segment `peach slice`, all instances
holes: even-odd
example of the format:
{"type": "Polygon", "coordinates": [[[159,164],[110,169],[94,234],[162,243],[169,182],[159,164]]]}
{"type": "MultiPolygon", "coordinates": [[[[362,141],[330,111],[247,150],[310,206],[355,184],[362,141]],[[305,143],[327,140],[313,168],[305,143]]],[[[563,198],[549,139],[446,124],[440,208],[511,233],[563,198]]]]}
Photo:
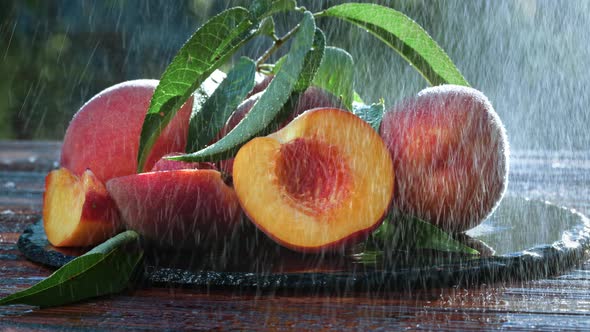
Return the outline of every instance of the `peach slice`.
{"type": "Polygon", "coordinates": [[[254,138],[239,150],[235,159],[233,173],[234,186],[242,208],[256,226],[279,244],[296,251],[313,252],[340,250],[363,239],[374,229],[378,227],[386,214],[393,196],[394,172],[390,155],[382,139],[368,124],[349,112],[331,108],[321,108],[305,112],[282,129],[266,137],[254,138]]]}
{"type": "Polygon", "coordinates": [[[219,171],[207,169],[177,169],[143,173],[115,178],[108,181],[106,185],[108,191],[118,206],[123,221],[127,228],[136,231],[147,239],[160,245],[172,247],[194,247],[205,241],[221,240],[230,236],[241,221],[241,210],[235,193],[232,188],[225,184],[219,171]]]}
{"type": "Polygon", "coordinates": [[[121,229],[117,209],[113,201],[109,195],[103,183],[98,180],[90,170],[86,170],[80,178],[64,168],[49,172],[46,178],[46,188],[43,199],[43,216],[45,231],[49,242],[55,247],[74,247],[95,245],[104,241],[114,235],[121,229]]]}

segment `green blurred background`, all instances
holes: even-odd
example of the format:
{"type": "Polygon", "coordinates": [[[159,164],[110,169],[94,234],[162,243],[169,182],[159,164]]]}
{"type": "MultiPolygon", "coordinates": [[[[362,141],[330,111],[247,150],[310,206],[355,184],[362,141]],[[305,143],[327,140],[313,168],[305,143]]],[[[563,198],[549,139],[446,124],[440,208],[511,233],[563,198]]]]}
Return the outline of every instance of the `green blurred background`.
{"type": "MultiPolygon", "coordinates": [[[[0,5],[0,139],[61,139],[72,116],[84,102],[103,89],[118,82],[140,78],[158,78],[175,53],[197,27],[214,14],[234,5],[248,6],[250,1],[162,0],[143,1],[139,0],[1,0],[0,5]]],[[[590,1],[544,0],[495,1],[425,0],[376,1],[402,11],[422,25],[447,52],[472,85],[487,94],[506,125],[512,146],[519,149],[590,149],[590,136],[586,132],[590,119],[588,110],[590,79],[587,73],[590,56],[588,41],[590,1]]],[[[357,64],[355,88],[366,101],[371,102],[384,98],[388,107],[426,87],[426,83],[408,64],[374,37],[358,29],[332,19],[319,19],[318,24],[326,33],[329,44],[345,48],[353,55],[357,64]]],[[[256,58],[271,44],[267,38],[256,38],[239,54],[256,58]]],[[[281,15],[275,19],[279,35],[296,23],[297,15],[281,15]]],[[[316,11],[344,1],[299,1],[300,5],[316,11]]]]}

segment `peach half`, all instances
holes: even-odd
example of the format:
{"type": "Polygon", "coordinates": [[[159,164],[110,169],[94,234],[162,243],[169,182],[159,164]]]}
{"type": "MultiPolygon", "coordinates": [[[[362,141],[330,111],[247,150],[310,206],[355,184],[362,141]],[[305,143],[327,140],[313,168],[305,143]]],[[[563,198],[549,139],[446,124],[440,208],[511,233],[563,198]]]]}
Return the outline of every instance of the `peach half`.
{"type": "Polygon", "coordinates": [[[114,202],[108,194],[105,187],[90,170],[86,170],[79,178],[64,167],[50,172],[46,178],[46,186],[43,201],[43,216],[45,232],[50,243],[57,247],[81,247],[95,245],[104,241],[117,233],[121,228],[118,212],[114,202]]]}
{"type": "Polygon", "coordinates": [[[380,225],[392,200],[394,184],[394,171],[389,153],[380,136],[367,124],[352,113],[335,108],[321,108],[307,111],[295,119],[282,129],[266,137],[254,138],[239,150],[235,159],[233,171],[234,188],[244,212],[257,227],[278,243],[294,251],[307,252],[338,251],[365,238],[369,233],[380,225]]]}
{"type": "Polygon", "coordinates": [[[120,177],[109,180],[106,185],[108,191],[115,201],[125,225],[129,229],[136,231],[152,243],[168,247],[194,247],[206,242],[228,238],[239,224],[241,220],[241,210],[235,193],[232,188],[226,185],[218,171],[211,169],[175,169],[143,173],[120,177]]]}

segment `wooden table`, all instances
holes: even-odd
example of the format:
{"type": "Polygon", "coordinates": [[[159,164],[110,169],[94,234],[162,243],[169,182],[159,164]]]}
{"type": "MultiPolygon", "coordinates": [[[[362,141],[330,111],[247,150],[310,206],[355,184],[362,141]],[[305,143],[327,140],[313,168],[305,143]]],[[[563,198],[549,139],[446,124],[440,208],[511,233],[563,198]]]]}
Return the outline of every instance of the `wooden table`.
{"type": "MultiPolygon", "coordinates": [[[[256,330],[260,329],[327,330],[410,329],[443,330],[503,329],[516,330],[590,330],[590,260],[564,274],[546,279],[477,286],[471,289],[457,288],[388,292],[374,297],[364,293],[334,294],[305,294],[289,292],[258,292],[254,291],[157,288],[132,290],[126,293],[56,308],[42,309],[21,305],[0,307],[0,330],[104,330],[221,329],[256,330]]],[[[0,142],[0,297],[31,286],[49,275],[53,270],[30,262],[17,250],[16,241],[26,226],[40,218],[45,174],[52,168],[57,166],[60,144],[56,142],[0,142]]],[[[590,152],[559,152],[515,151],[512,156],[509,192],[524,196],[543,199],[576,209],[585,214],[590,214],[590,152]]]]}

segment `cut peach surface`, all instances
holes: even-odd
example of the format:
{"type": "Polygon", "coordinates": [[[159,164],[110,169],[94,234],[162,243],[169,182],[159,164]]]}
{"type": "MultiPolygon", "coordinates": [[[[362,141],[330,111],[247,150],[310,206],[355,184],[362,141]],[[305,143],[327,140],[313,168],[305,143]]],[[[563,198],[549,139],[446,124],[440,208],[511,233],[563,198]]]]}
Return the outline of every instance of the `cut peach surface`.
{"type": "Polygon", "coordinates": [[[218,240],[226,238],[231,235],[241,219],[241,210],[235,193],[232,188],[225,184],[219,172],[214,170],[183,169],[143,173],[110,179],[106,184],[108,191],[118,206],[123,221],[127,228],[136,231],[147,239],[157,244],[168,246],[179,246],[188,247],[198,245],[203,241],[218,240]]]}
{"type": "Polygon", "coordinates": [[[393,195],[394,172],[389,152],[379,135],[367,124],[356,116],[346,111],[330,108],[322,108],[307,111],[280,130],[268,136],[253,139],[240,149],[234,161],[233,178],[236,193],[243,209],[256,226],[277,242],[290,249],[303,252],[317,252],[327,250],[337,250],[363,239],[380,224],[386,214],[393,195]]]}
{"type": "Polygon", "coordinates": [[[95,245],[104,241],[114,235],[121,229],[117,209],[113,201],[108,194],[103,183],[98,180],[91,171],[86,170],[80,178],[64,168],[50,172],[46,178],[46,189],[44,195],[43,216],[45,231],[49,242],[56,247],[74,247],[95,245]]]}

